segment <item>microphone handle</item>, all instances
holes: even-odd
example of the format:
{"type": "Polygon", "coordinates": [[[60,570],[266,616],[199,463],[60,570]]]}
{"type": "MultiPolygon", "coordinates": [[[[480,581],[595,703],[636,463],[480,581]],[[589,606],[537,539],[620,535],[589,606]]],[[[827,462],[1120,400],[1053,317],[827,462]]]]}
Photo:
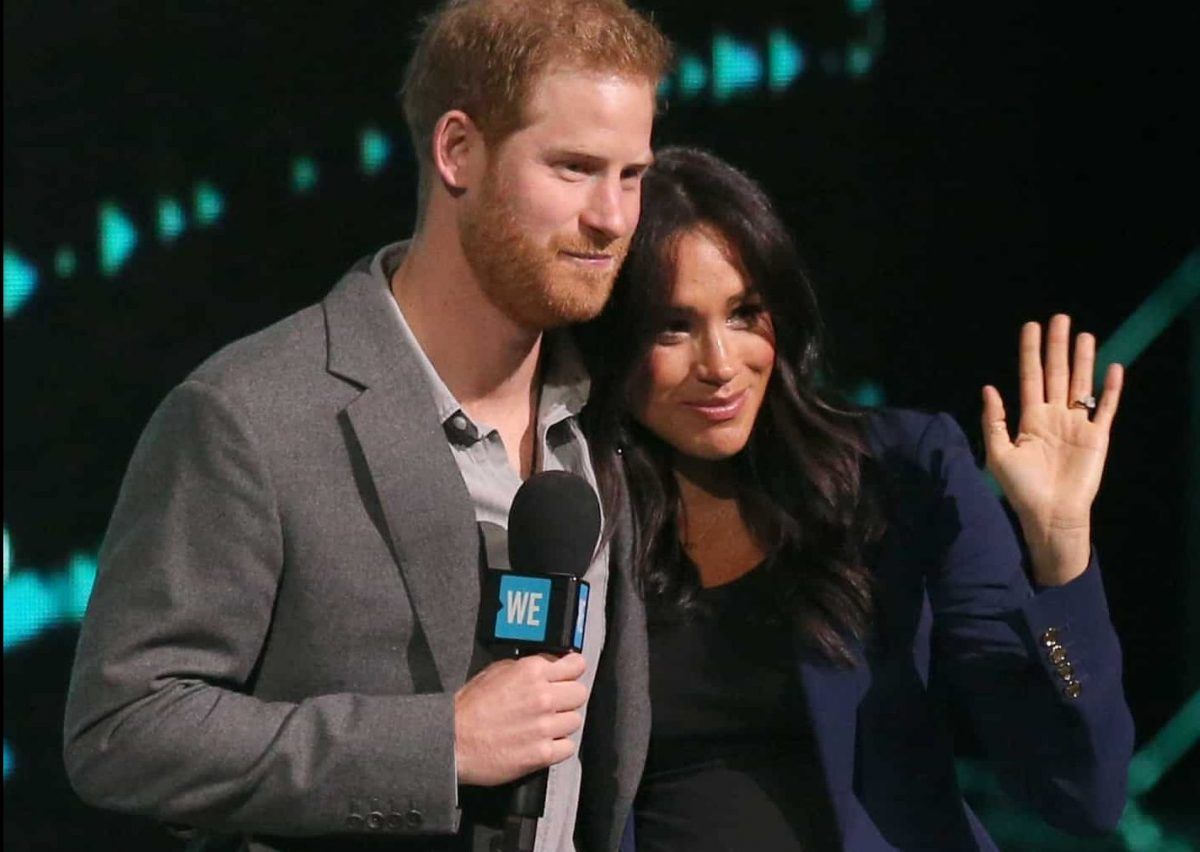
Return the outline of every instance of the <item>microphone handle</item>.
{"type": "Polygon", "coordinates": [[[518,780],[512,790],[508,812],[505,821],[503,848],[504,852],[532,852],[535,842],[538,819],[544,814],[549,770],[546,768],[530,774],[518,780]]]}

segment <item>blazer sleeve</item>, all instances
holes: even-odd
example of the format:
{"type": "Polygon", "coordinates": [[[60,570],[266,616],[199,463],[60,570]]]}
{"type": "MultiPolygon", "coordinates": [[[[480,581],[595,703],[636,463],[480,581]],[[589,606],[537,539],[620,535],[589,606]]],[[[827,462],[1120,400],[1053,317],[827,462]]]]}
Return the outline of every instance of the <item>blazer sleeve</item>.
{"type": "Polygon", "coordinates": [[[1121,683],[1121,650],[1110,620],[1095,552],[1082,576],[1060,587],[1034,589],[1026,575],[1018,531],[978,469],[964,435],[951,417],[942,414],[932,420],[917,446],[921,464],[934,474],[938,494],[932,515],[942,549],[939,569],[929,579],[935,672],[968,713],[978,738],[1009,792],[1035,809],[1048,823],[1078,834],[1113,829],[1124,808],[1127,772],[1133,746],[1133,726],[1121,683]]]}
{"type": "Polygon", "coordinates": [[[100,555],[99,573],[82,626],[65,709],[65,764],[72,785],[84,800],[99,806],[212,830],[285,835],[445,833],[457,829],[452,695],[325,694],[295,702],[265,701],[248,694],[257,660],[269,630],[276,590],[285,561],[281,520],[263,455],[243,415],[213,387],[191,379],[172,391],[152,418],[132,457],[100,555]]]}

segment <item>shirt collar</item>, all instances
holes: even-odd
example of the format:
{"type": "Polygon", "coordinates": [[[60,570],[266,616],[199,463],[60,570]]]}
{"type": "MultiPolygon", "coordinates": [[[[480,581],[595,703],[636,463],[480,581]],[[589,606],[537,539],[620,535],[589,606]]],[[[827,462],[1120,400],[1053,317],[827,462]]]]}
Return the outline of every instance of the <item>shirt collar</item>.
{"type": "MultiPolygon", "coordinates": [[[[542,385],[539,401],[538,422],[544,429],[579,414],[586,402],[590,391],[590,381],[580,353],[569,330],[557,329],[544,333],[542,356],[544,360],[542,385]]],[[[413,352],[430,388],[439,420],[445,429],[452,429],[448,422],[460,415],[478,436],[481,432],[446,385],[418,342],[395,299],[390,297],[389,302],[393,309],[403,341],[413,352]]],[[[406,241],[387,246],[379,251],[372,260],[371,271],[390,288],[391,276],[402,261],[410,243],[406,241]]]]}

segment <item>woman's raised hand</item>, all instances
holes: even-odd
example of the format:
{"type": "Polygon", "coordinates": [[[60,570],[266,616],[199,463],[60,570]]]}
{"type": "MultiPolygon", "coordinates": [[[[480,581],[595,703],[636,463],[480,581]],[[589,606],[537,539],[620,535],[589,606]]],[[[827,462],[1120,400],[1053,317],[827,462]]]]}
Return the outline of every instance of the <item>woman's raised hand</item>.
{"type": "Polygon", "coordinates": [[[984,386],[982,422],[988,465],[1020,520],[1033,563],[1034,580],[1044,586],[1059,585],[1077,577],[1087,567],[1090,551],[1090,509],[1100,484],[1113,419],[1116,413],[1123,380],[1123,368],[1115,363],[1108,368],[1099,400],[1094,399],[1095,339],[1090,333],[1078,334],[1071,359],[1069,316],[1058,314],[1048,323],[1043,364],[1041,324],[1031,321],[1022,327],[1019,346],[1020,416],[1015,439],[1011,437],[1002,398],[994,386],[984,386]]]}

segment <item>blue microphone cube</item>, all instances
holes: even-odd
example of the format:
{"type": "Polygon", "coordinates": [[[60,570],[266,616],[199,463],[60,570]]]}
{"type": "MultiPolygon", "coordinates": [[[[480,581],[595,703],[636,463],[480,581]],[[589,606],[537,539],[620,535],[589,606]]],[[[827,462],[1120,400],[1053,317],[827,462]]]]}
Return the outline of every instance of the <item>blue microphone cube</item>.
{"type": "Polygon", "coordinates": [[[526,574],[515,571],[486,570],[481,591],[480,637],[483,642],[502,651],[510,651],[516,655],[541,652],[560,653],[582,651],[585,633],[587,605],[590,587],[587,582],[568,574],[526,574]]]}

